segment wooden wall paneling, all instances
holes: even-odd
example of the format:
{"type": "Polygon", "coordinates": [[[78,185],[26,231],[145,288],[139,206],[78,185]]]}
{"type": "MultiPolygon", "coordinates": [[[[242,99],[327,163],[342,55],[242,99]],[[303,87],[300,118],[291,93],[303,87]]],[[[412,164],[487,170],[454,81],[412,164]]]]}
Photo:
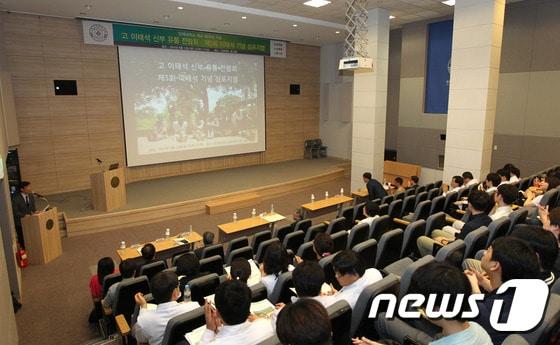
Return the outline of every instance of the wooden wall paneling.
{"type": "MultiPolygon", "coordinates": [[[[23,119],[29,117],[43,117],[50,118],[50,114],[49,110],[48,99],[45,97],[40,98],[32,97],[16,97],[15,100],[16,113],[18,119],[23,119]]],[[[16,81],[12,78],[12,82],[16,81]]]]}

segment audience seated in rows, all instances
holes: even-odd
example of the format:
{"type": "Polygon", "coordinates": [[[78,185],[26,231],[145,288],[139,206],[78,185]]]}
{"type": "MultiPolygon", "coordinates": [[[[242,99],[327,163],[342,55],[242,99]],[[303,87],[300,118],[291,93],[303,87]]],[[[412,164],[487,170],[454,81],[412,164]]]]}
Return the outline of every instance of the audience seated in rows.
{"type": "Polygon", "coordinates": [[[134,296],[136,304],[139,306],[139,312],[136,323],[133,325],[132,333],[137,342],[152,345],[161,345],[167,324],[170,319],[176,316],[190,311],[200,307],[199,303],[193,302],[188,302],[178,303],[177,300],[182,293],[179,291],[177,274],[170,272],[159,272],[150,280],[151,293],[157,305],[155,309],[149,310],[147,301],[142,293],[138,293],[134,296]]]}
{"type": "Polygon", "coordinates": [[[442,195],[446,196],[448,192],[458,192],[463,186],[463,178],[460,176],[453,176],[451,180],[450,185],[444,184],[442,186],[442,191],[443,191],[442,195]]]}
{"type": "Polygon", "coordinates": [[[546,176],[543,180],[539,181],[536,188],[530,188],[524,192],[526,199],[524,205],[527,206],[535,206],[539,205],[544,193],[559,186],[560,186],[560,179],[552,176],[546,176]]]}
{"type": "Polygon", "coordinates": [[[326,308],[337,301],[336,297],[332,295],[322,294],[321,291],[322,287],[325,282],[325,274],[323,269],[317,262],[309,261],[304,261],[296,266],[292,274],[292,279],[298,297],[291,298],[294,303],[297,299],[306,298],[313,299],[322,304],[326,308]]]}
{"type": "Polygon", "coordinates": [[[287,252],[280,243],[272,243],[266,250],[262,265],[261,266],[261,281],[266,287],[268,295],[271,295],[279,276],[283,273],[288,271],[289,259],[287,252]]]}
{"type": "Polygon", "coordinates": [[[283,308],[278,315],[276,326],[276,332],[279,339],[282,344],[299,345],[330,345],[332,332],[330,319],[324,306],[312,299],[301,299],[296,302],[283,308]]]}
{"type": "MultiPolygon", "coordinates": [[[[119,270],[121,274],[122,280],[121,282],[123,282],[134,278],[134,276],[136,269],[136,264],[130,259],[122,261],[119,265],[119,270]]],[[[117,288],[120,283],[120,281],[110,286],[105,297],[101,302],[106,314],[110,314],[115,300],[115,296],[117,288]]]]}
{"type": "Polygon", "coordinates": [[[479,184],[479,183],[478,179],[475,179],[470,171],[466,171],[462,173],[463,183],[465,187],[470,187],[470,186],[479,184]]]}
{"type": "MultiPolygon", "coordinates": [[[[320,233],[315,236],[313,241],[313,245],[312,247],[315,254],[315,260],[313,261],[318,261],[323,258],[332,255],[334,250],[334,244],[332,238],[329,234],[325,233],[320,233]]],[[[300,263],[305,260],[296,255],[295,260],[296,263],[300,263]]],[[[306,260],[310,260],[307,257],[306,260]]]]}
{"type": "Polygon", "coordinates": [[[203,249],[208,246],[212,245],[213,244],[215,235],[211,232],[205,231],[207,232],[204,232],[202,237],[203,241],[203,246],[196,249],[195,250],[194,252],[198,259],[201,259],[203,249]]]}
{"type": "Polygon", "coordinates": [[[375,219],[379,218],[379,208],[378,204],[371,201],[368,201],[363,209],[364,216],[367,217],[363,219],[359,222],[362,223],[367,223],[370,227],[371,225],[375,219]]]}
{"type": "Polygon", "coordinates": [[[245,283],[235,280],[228,280],[219,285],[216,290],[215,299],[215,307],[207,301],[204,306],[206,323],[206,328],[199,345],[213,344],[217,345],[224,344],[239,344],[250,345],[257,344],[271,337],[274,333],[272,325],[269,320],[259,318],[249,321],[251,298],[251,292],[245,283]]]}

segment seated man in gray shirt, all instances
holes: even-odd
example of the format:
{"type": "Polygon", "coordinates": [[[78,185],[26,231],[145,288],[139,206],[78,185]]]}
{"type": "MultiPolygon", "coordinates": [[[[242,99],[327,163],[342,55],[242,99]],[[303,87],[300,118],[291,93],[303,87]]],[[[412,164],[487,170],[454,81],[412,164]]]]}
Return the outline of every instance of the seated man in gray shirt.
{"type": "MultiPolygon", "coordinates": [[[[112,313],[112,309],[114,305],[116,294],[117,287],[119,286],[120,282],[117,282],[110,286],[106,295],[102,300],[102,304],[105,314],[109,315],[112,313]]],[[[132,260],[128,259],[123,261],[119,264],[119,270],[121,274],[122,280],[123,281],[129,280],[134,278],[134,274],[136,269],[136,264],[132,260]]]]}

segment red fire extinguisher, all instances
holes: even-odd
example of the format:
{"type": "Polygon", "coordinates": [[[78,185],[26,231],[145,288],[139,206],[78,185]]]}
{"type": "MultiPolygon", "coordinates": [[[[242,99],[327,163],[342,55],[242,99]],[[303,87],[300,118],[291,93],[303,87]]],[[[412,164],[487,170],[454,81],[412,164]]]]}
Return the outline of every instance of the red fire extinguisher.
{"type": "Polygon", "coordinates": [[[29,262],[28,263],[28,258],[26,252],[23,248],[20,247],[16,253],[16,256],[18,264],[20,268],[24,268],[28,266],[29,262]]]}

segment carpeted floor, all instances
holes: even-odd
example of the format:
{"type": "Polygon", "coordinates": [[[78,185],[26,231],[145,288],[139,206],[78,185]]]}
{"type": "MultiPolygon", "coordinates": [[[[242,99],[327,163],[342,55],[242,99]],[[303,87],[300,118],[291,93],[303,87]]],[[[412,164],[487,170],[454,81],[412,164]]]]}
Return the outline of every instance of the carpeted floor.
{"type": "MultiPolygon", "coordinates": [[[[129,244],[147,242],[163,236],[164,228],[185,228],[188,223],[200,232],[207,231],[217,232],[216,225],[230,221],[230,212],[211,216],[205,215],[175,219],[171,221],[108,232],[63,239],[63,256],[44,266],[31,266],[23,270],[23,307],[16,315],[20,340],[20,345],[40,344],[45,345],[70,345],[81,344],[97,336],[95,329],[88,324],[87,317],[92,306],[88,286],[90,275],[89,267],[95,264],[100,257],[111,256],[118,262],[115,251],[122,239],[129,244]]],[[[297,206],[309,201],[310,194],[322,195],[326,189],[333,195],[342,187],[349,191],[349,179],[341,179],[302,192],[289,195],[273,201],[277,212],[287,216],[291,215],[297,206]]],[[[222,191],[226,187],[235,190],[242,187],[231,183],[231,179],[222,179],[218,180],[225,183],[217,184],[222,191]]],[[[313,219],[313,223],[335,217],[333,213],[313,219]]],[[[238,210],[240,214],[250,214],[250,208],[238,210]]],[[[270,206],[268,202],[257,207],[264,210],[270,206]]]]}
{"type": "MultiPolygon", "coordinates": [[[[317,160],[297,160],[263,165],[235,168],[209,172],[164,178],[148,181],[142,181],[127,184],[127,205],[112,212],[141,208],[222,194],[253,188],[281,183],[320,174],[337,168],[348,161],[332,158],[325,158],[317,160]],[[217,182],[208,185],[208,180],[217,182]],[[247,179],[248,173],[253,178],[247,179]]],[[[47,195],[50,205],[64,211],[68,217],[81,217],[105,213],[92,209],[90,189],[81,191],[47,195]]]]}

